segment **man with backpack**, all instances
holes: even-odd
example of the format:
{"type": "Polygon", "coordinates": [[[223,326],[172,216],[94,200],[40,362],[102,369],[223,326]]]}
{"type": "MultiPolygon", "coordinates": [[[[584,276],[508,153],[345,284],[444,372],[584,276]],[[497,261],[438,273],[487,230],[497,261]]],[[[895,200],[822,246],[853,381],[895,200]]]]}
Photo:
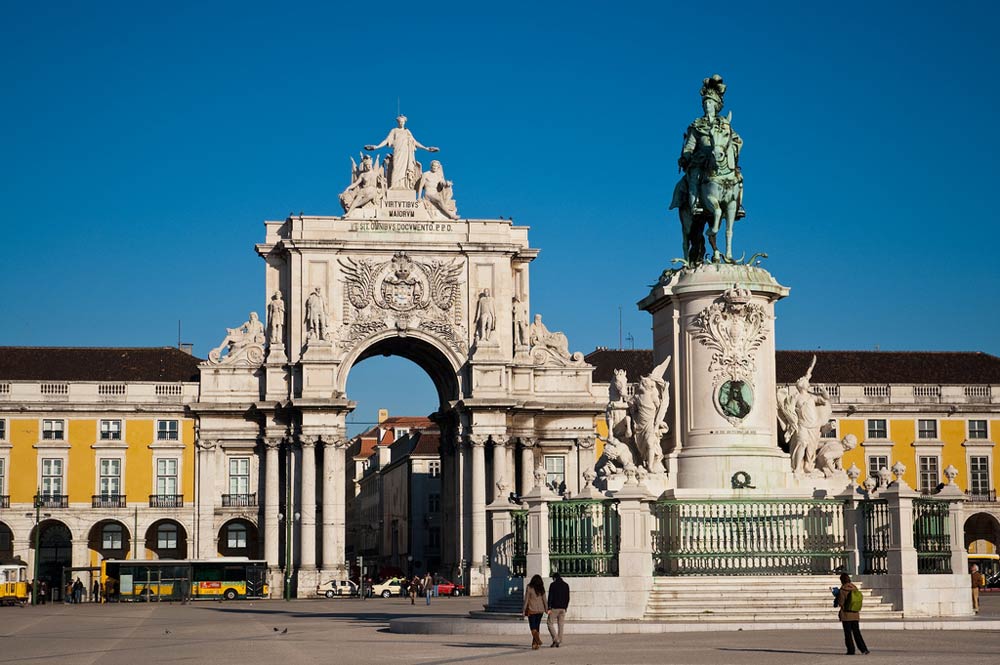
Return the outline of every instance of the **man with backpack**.
{"type": "Polygon", "coordinates": [[[842,623],[848,655],[855,655],[855,643],[859,651],[866,656],[869,652],[861,633],[859,623],[863,597],[861,591],[852,583],[849,575],[844,573],[840,575],[841,586],[838,592],[835,605],[840,608],[838,618],[842,623]]]}

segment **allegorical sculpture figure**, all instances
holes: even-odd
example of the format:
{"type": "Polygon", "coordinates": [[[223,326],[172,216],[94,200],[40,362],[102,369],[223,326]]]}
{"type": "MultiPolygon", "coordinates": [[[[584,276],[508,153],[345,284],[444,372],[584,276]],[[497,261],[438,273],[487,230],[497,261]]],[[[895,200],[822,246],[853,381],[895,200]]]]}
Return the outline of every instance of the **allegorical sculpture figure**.
{"type": "Polygon", "coordinates": [[[477,305],[476,316],[476,339],[485,342],[489,342],[495,329],[495,312],[493,299],[489,289],[484,289],[480,294],[477,305]]]}
{"type": "Polygon", "coordinates": [[[315,287],[307,299],[305,305],[305,321],[306,325],[307,339],[327,340],[328,324],[326,303],[320,287],[315,287]]]}
{"type": "Polygon", "coordinates": [[[661,438],[669,430],[665,420],[669,399],[669,383],[664,376],[671,360],[669,356],[649,374],[641,378],[635,394],[629,401],[628,410],[628,429],[633,439],[634,445],[642,458],[643,467],[650,473],[663,472],[661,438]]]}
{"type": "Polygon", "coordinates": [[[565,334],[561,332],[550,332],[542,322],[542,314],[536,314],[534,320],[529,329],[529,342],[532,347],[542,348],[560,357],[567,359],[571,357],[568,340],[565,334]]]}
{"type": "Polygon", "coordinates": [[[635,455],[632,449],[629,431],[628,414],[629,404],[627,394],[627,388],[628,382],[626,370],[616,369],[614,373],[614,379],[609,386],[609,401],[606,407],[605,417],[608,434],[602,453],[603,460],[599,461],[600,474],[605,477],[616,474],[628,467],[635,465],[635,455]]]}
{"type": "Polygon", "coordinates": [[[256,364],[263,360],[263,345],[265,340],[264,327],[260,321],[256,312],[251,312],[247,321],[236,328],[227,328],[227,333],[221,344],[216,348],[209,352],[209,361],[216,364],[223,363],[236,362],[242,356],[247,356],[251,349],[260,353],[253,353],[250,362],[256,364]],[[223,351],[227,351],[227,355],[224,359],[221,355],[223,351]]]}
{"type": "Polygon", "coordinates": [[[778,419],[784,430],[785,441],[789,443],[792,468],[797,473],[811,473],[816,467],[816,457],[819,450],[821,429],[831,417],[832,413],[829,396],[824,388],[819,389],[818,394],[814,394],[811,389],[811,376],[816,363],[814,355],[812,361],[805,375],[796,381],[794,389],[780,388],[777,392],[778,419]]]}
{"type": "Polygon", "coordinates": [[[268,322],[270,330],[269,340],[271,344],[283,344],[283,331],[285,323],[285,304],[280,290],[274,292],[267,308],[268,318],[268,322]]]}
{"type": "Polygon", "coordinates": [[[430,214],[434,214],[435,209],[449,219],[455,220],[459,219],[456,204],[453,198],[453,182],[445,179],[442,167],[438,160],[432,160],[429,171],[425,172],[420,176],[416,186],[417,198],[423,197],[424,204],[430,214]]]}
{"type": "Polygon", "coordinates": [[[512,309],[514,340],[514,344],[515,348],[529,346],[530,342],[529,327],[529,315],[527,303],[515,296],[512,301],[512,309]]]}
{"type": "Polygon", "coordinates": [[[848,434],[842,440],[832,439],[828,440],[820,445],[816,455],[815,464],[815,468],[823,473],[824,477],[831,477],[837,472],[843,470],[842,463],[842,457],[846,452],[855,448],[858,443],[857,437],[852,434],[848,434]]]}
{"type": "Polygon", "coordinates": [[[393,149],[389,170],[389,188],[396,190],[413,190],[421,174],[415,158],[416,149],[422,149],[432,153],[440,150],[436,147],[427,147],[419,143],[409,130],[404,127],[408,119],[401,114],[397,118],[397,127],[391,130],[385,140],[377,145],[366,145],[364,150],[373,151],[387,146],[393,149]]]}
{"type": "Polygon", "coordinates": [[[703,233],[706,223],[713,252],[712,261],[719,262],[723,257],[717,246],[717,236],[724,218],[726,222],[725,260],[732,260],[732,233],[735,222],[745,216],[742,206],[743,180],[738,163],[743,140],[731,127],[731,112],[728,117],[720,117],[727,85],[718,74],[703,80],[701,93],[704,115],[688,126],[678,164],[684,175],[675,187],[670,209],[678,208],[682,228],[684,257],[689,264],[702,263],[705,253],[703,233]]]}
{"type": "Polygon", "coordinates": [[[340,195],[340,201],[346,215],[355,209],[372,202],[378,202],[384,194],[385,186],[385,177],[377,156],[373,163],[370,155],[363,155],[360,166],[355,164],[352,157],[352,182],[340,195]]]}

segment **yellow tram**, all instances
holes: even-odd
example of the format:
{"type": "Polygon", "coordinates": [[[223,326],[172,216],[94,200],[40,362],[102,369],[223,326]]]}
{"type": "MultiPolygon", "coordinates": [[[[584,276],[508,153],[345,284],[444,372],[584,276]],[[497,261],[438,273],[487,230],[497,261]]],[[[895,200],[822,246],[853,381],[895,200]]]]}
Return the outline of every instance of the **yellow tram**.
{"type": "Polygon", "coordinates": [[[29,599],[29,585],[26,565],[20,564],[0,564],[0,605],[26,604],[29,599]]]}

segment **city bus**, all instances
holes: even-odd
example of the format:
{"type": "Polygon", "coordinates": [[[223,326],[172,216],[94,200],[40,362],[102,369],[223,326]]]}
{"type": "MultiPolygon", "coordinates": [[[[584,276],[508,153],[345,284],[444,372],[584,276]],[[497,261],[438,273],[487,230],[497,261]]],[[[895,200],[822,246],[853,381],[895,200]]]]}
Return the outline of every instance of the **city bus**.
{"type": "Polygon", "coordinates": [[[978,565],[980,572],[984,575],[987,580],[1000,576],[1000,555],[996,554],[991,554],[969,553],[968,558],[969,565],[974,564],[978,565]]]}
{"type": "Polygon", "coordinates": [[[267,598],[269,594],[267,579],[267,561],[251,560],[244,557],[225,557],[216,559],[194,560],[105,560],[102,564],[101,579],[106,601],[167,601],[174,600],[267,598]]]}
{"type": "Polygon", "coordinates": [[[14,604],[25,605],[29,598],[29,585],[27,573],[27,566],[23,564],[0,564],[0,605],[14,604]]]}

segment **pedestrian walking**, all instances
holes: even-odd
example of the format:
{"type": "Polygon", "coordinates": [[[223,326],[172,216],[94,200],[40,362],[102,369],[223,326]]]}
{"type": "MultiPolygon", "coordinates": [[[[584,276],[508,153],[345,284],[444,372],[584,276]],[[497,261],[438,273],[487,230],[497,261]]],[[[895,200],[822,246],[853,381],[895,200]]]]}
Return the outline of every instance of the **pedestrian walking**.
{"type": "Polygon", "coordinates": [[[49,591],[49,587],[47,581],[42,580],[39,586],[39,601],[42,605],[46,604],[48,597],[49,591]]]}
{"type": "Polygon", "coordinates": [[[417,595],[421,585],[420,578],[415,574],[410,581],[408,589],[409,594],[411,602],[411,606],[415,604],[415,599],[417,595]]]}
{"type": "Polygon", "coordinates": [[[972,605],[974,612],[979,613],[979,601],[980,589],[985,587],[985,577],[979,570],[978,564],[972,564],[970,568],[972,595],[972,605]]]}
{"type": "Polygon", "coordinates": [[[840,577],[841,585],[836,598],[835,605],[840,608],[838,617],[842,624],[847,652],[847,656],[856,654],[855,645],[860,652],[867,655],[869,651],[862,636],[859,623],[862,598],[860,590],[852,583],[849,574],[843,573],[840,577]]]}
{"type": "Polygon", "coordinates": [[[75,581],[72,586],[73,602],[75,604],[81,604],[83,601],[83,597],[85,589],[83,584],[79,577],[75,581]]]}
{"type": "Polygon", "coordinates": [[[426,601],[426,605],[431,605],[431,597],[433,593],[433,586],[434,588],[433,578],[432,574],[428,571],[425,576],[422,583],[423,585],[423,592],[425,596],[426,601]]]}
{"type": "Polygon", "coordinates": [[[547,626],[552,639],[551,647],[560,647],[563,640],[564,622],[570,599],[570,590],[568,585],[557,571],[553,576],[553,580],[549,588],[548,601],[548,611],[547,626]]]}
{"type": "Polygon", "coordinates": [[[100,583],[99,579],[94,579],[92,587],[91,598],[91,602],[96,603],[100,603],[100,583]]]}
{"type": "Polygon", "coordinates": [[[523,613],[528,619],[532,640],[531,649],[536,650],[541,646],[540,627],[542,617],[548,610],[543,579],[537,574],[532,577],[524,594],[523,613]]]}

